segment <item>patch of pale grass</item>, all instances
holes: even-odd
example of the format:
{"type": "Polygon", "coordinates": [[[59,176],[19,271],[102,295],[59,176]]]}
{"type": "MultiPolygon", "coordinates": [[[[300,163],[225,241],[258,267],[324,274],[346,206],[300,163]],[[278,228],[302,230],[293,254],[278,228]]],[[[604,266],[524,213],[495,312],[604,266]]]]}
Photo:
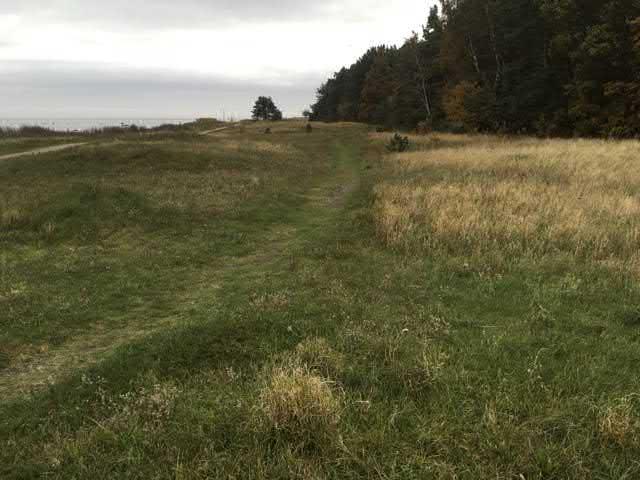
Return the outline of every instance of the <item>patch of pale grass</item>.
{"type": "Polygon", "coordinates": [[[498,426],[499,416],[495,401],[489,401],[485,406],[484,413],[482,417],[482,422],[484,426],[488,429],[492,431],[496,431],[498,426]]]}
{"type": "Polygon", "coordinates": [[[324,338],[313,337],[305,340],[296,346],[295,353],[295,358],[304,366],[310,370],[319,374],[325,378],[337,378],[343,370],[345,362],[344,355],[334,350],[324,338]]]}
{"type": "Polygon", "coordinates": [[[269,371],[259,395],[258,412],[263,426],[279,435],[295,448],[308,449],[322,449],[336,444],[339,438],[338,426],[342,409],[342,395],[334,389],[332,383],[317,375],[308,368],[295,365],[285,365],[276,367],[269,371]]]}
{"type": "Polygon", "coordinates": [[[412,361],[407,363],[401,362],[395,362],[394,366],[403,382],[408,389],[415,392],[425,388],[431,387],[439,382],[442,377],[445,368],[450,357],[440,348],[432,344],[425,344],[420,353],[412,361]]]}
{"type": "Polygon", "coordinates": [[[276,311],[288,308],[291,300],[289,292],[285,291],[275,292],[259,294],[253,294],[249,303],[255,309],[261,311],[276,311]]]}
{"type": "Polygon", "coordinates": [[[0,211],[0,226],[5,227],[10,227],[15,225],[19,223],[24,220],[24,215],[19,208],[2,208],[0,211]]]}
{"type": "Polygon", "coordinates": [[[264,141],[234,140],[226,140],[222,142],[222,145],[225,150],[231,151],[256,152],[254,153],[268,154],[278,156],[293,156],[301,152],[291,145],[264,141]]]}
{"type": "Polygon", "coordinates": [[[56,224],[53,222],[49,221],[44,224],[42,228],[44,234],[47,239],[51,239],[54,235],[56,231],[56,224]]]}
{"type": "Polygon", "coordinates": [[[606,442],[615,444],[621,447],[624,447],[636,443],[640,432],[640,423],[634,412],[634,406],[632,401],[632,397],[624,397],[601,409],[600,410],[597,421],[597,428],[601,438],[606,442]]]}
{"type": "MultiPolygon", "coordinates": [[[[502,138],[460,136],[458,146],[424,150],[388,156],[385,163],[393,174],[375,188],[375,216],[378,234],[388,245],[446,251],[462,255],[497,253],[505,257],[532,256],[537,257],[560,252],[591,260],[618,263],[638,263],[640,240],[640,164],[636,159],[640,141],[614,142],[590,140],[510,140],[502,138]]],[[[429,142],[428,137],[417,137],[422,142],[429,142]]],[[[446,137],[445,142],[455,142],[454,138],[446,137]]]]}
{"type": "MultiPolygon", "coordinates": [[[[179,387],[171,383],[155,383],[148,387],[140,387],[135,390],[124,393],[117,396],[111,396],[100,386],[97,390],[97,395],[99,402],[111,415],[104,421],[104,425],[109,425],[111,429],[122,430],[134,428],[146,431],[152,431],[161,427],[169,418],[173,412],[176,400],[180,393],[179,387]]],[[[83,377],[83,382],[96,381],[87,377],[83,377]]]]}
{"type": "Polygon", "coordinates": [[[299,152],[296,148],[290,145],[286,144],[274,143],[262,141],[256,142],[250,142],[250,148],[258,152],[265,153],[280,155],[294,155],[299,152]]]}
{"type": "Polygon", "coordinates": [[[102,411],[103,415],[93,415],[87,418],[83,426],[73,432],[66,430],[53,430],[50,437],[40,446],[44,461],[54,470],[60,467],[63,463],[75,461],[80,453],[93,448],[101,442],[105,433],[126,437],[142,435],[146,438],[155,438],[166,428],[182,390],[172,383],[156,383],[145,387],[141,386],[128,392],[115,395],[108,393],[104,387],[107,381],[102,378],[82,375],[82,383],[86,386],[97,386],[92,406],[98,411],[102,411]]]}

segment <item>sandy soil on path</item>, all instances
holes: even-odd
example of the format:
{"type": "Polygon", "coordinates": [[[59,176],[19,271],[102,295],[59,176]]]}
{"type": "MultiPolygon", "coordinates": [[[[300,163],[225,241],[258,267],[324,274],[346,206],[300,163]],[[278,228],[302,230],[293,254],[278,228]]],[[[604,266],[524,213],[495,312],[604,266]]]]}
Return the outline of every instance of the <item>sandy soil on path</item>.
{"type": "Polygon", "coordinates": [[[24,152],[14,153],[0,156],[0,161],[5,160],[27,156],[31,156],[65,150],[85,145],[89,142],[84,142],[82,143],[75,143],[65,144],[47,147],[31,150],[24,152]]]}

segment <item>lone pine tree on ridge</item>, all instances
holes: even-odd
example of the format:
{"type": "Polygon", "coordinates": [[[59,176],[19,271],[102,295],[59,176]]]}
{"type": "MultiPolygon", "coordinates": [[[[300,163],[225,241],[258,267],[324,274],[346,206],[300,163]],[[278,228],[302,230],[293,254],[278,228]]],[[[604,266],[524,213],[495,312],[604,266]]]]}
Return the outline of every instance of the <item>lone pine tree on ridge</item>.
{"type": "Polygon", "coordinates": [[[277,121],[282,120],[283,116],[282,113],[275,104],[271,97],[260,96],[256,102],[253,108],[252,113],[252,117],[254,120],[277,121]]]}

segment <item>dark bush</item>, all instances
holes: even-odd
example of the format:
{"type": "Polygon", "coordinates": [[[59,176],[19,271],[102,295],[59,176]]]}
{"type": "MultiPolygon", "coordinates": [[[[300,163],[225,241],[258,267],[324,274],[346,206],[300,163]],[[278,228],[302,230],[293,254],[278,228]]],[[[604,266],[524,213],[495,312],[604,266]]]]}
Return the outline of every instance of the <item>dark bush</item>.
{"type": "Polygon", "coordinates": [[[389,152],[393,152],[400,153],[405,152],[409,149],[410,143],[408,137],[404,137],[396,133],[391,139],[389,143],[385,146],[389,152]]]}

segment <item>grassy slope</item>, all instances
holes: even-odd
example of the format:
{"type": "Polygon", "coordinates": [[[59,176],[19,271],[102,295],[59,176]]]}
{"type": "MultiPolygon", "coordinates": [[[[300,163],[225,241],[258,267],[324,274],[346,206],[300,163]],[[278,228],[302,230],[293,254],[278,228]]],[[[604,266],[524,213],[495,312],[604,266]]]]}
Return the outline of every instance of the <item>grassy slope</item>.
{"type": "Polygon", "coordinates": [[[0,156],[31,151],[42,148],[64,144],[91,142],[101,142],[108,143],[116,139],[127,140],[139,140],[143,137],[147,139],[163,139],[167,137],[175,139],[180,137],[187,138],[192,138],[196,132],[201,132],[223,127],[224,123],[214,119],[202,119],[178,126],[170,125],[146,132],[142,134],[117,127],[98,133],[87,132],[71,135],[60,132],[52,136],[36,137],[0,137],[0,156]]]}
{"type": "Polygon", "coordinates": [[[28,399],[16,396],[0,405],[0,476],[10,478],[157,478],[631,478],[638,474],[637,411],[632,394],[637,383],[638,319],[629,307],[639,301],[635,283],[592,266],[518,267],[495,276],[470,267],[458,256],[414,254],[386,249],[376,240],[370,190],[376,182],[396,174],[380,161],[381,146],[369,143],[361,126],[322,127],[309,136],[288,124],[269,138],[252,129],[204,139],[166,139],[158,145],[127,144],[55,156],[56,163],[38,159],[4,165],[5,212],[2,234],[2,280],[0,301],[8,315],[0,319],[5,368],[0,387],[6,395],[43,377],[21,367],[24,358],[54,372],[57,385],[28,399]],[[332,399],[326,424],[301,413],[287,429],[275,429],[263,415],[274,395],[273,365],[288,365],[306,349],[308,344],[319,372],[333,380],[319,397],[332,399]],[[32,187],[31,197],[23,204],[18,191],[32,187]],[[103,361],[82,371],[79,367],[98,358],[103,361]]]}

